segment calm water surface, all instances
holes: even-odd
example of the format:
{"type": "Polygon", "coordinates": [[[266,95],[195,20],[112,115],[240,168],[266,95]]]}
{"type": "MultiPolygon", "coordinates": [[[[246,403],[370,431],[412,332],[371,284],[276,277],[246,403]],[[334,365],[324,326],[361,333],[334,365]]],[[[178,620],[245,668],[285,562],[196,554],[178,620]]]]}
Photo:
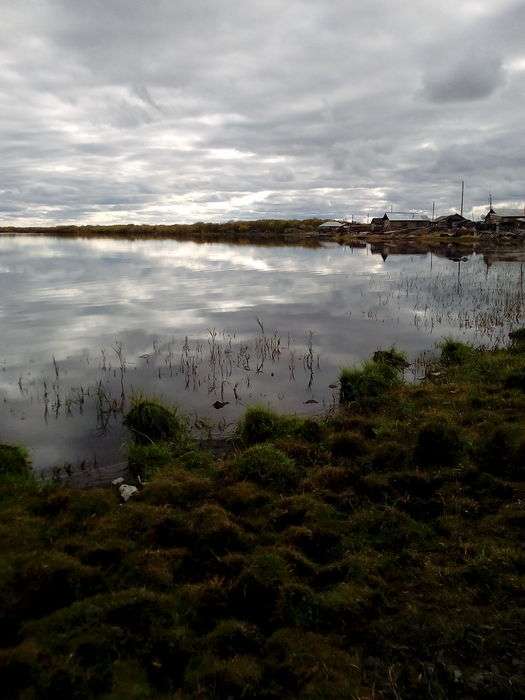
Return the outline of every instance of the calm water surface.
{"type": "Polygon", "coordinates": [[[333,388],[340,368],[370,355],[376,349],[394,344],[414,358],[448,335],[489,345],[504,342],[510,329],[524,322],[523,262],[476,255],[461,259],[427,253],[396,254],[365,248],[350,248],[333,245],[317,248],[194,243],[160,240],[68,239],[24,236],[0,238],[0,441],[24,444],[29,448],[35,467],[43,470],[65,464],[95,463],[101,470],[124,459],[127,436],[120,421],[133,396],[148,394],[179,404],[190,416],[196,432],[215,435],[229,431],[247,404],[261,402],[285,411],[320,413],[335,402],[337,391],[333,388]]]}

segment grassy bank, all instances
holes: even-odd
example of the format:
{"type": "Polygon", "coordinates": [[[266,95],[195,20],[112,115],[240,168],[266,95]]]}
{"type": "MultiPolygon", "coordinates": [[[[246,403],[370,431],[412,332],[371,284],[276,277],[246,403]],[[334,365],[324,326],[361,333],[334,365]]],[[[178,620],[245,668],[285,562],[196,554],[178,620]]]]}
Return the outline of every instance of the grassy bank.
{"type": "Polygon", "coordinates": [[[181,414],[148,401],[136,404],[126,419],[135,442],[130,447],[130,468],[147,481],[143,489],[123,505],[113,490],[75,491],[35,481],[25,467],[25,455],[15,448],[0,447],[1,604],[0,687],[5,698],[211,698],[519,698],[525,694],[523,641],[525,408],[525,332],[516,332],[509,349],[486,352],[448,341],[425,381],[413,386],[403,382],[404,357],[394,350],[379,352],[362,367],[345,370],[340,377],[340,410],[319,423],[252,407],[241,421],[234,450],[223,459],[195,449],[181,414]]]}

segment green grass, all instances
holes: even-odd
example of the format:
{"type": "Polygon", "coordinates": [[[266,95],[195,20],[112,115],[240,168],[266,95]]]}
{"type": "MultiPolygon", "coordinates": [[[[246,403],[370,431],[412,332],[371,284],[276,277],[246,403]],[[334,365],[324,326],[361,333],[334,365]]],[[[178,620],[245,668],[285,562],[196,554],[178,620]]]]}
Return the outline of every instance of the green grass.
{"type": "Polygon", "coordinates": [[[175,447],[179,448],[186,445],[189,439],[187,419],[178,412],[176,408],[166,406],[157,401],[140,399],[135,401],[131,409],[127,414],[124,421],[125,426],[130,430],[136,443],[140,445],[150,445],[154,443],[163,441],[172,443],[175,447]]]}
{"type": "Polygon", "coordinates": [[[29,470],[29,459],[27,451],[23,447],[0,444],[0,477],[13,476],[23,476],[28,474],[29,470]]]}
{"type": "Polygon", "coordinates": [[[247,408],[246,412],[239,423],[237,433],[242,443],[250,445],[274,440],[281,437],[288,437],[297,435],[311,441],[316,441],[322,433],[322,426],[314,420],[279,414],[264,406],[255,405],[247,408]]]}
{"type": "Polygon", "coordinates": [[[283,452],[270,444],[261,444],[252,446],[239,455],[234,464],[234,474],[238,480],[244,480],[253,481],[269,488],[281,491],[285,491],[296,486],[301,478],[301,469],[297,467],[292,459],[283,452]]]}
{"type": "Polygon", "coordinates": [[[0,504],[6,504],[20,497],[21,495],[26,496],[27,494],[36,492],[43,487],[44,482],[38,479],[31,469],[29,454],[26,449],[20,446],[16,446],[0,444],[0,504]]]}
{"type": "Polygon", "coordinates": [[[441,355],[440,359],[443,365],[460,365],[464,364],[473,357],[475,350],[469,345],[447,337],[439,346],[441,351],[441,355]]]}
{"type": "Polygon", "coordinates": [[[340,403],[346,405],[353,405],[357,408],[373,409],[378,407],[387,394],[389,390],[401,384],[400,365],[394,361],[385,361],[384,356],[375,354],[377,359],[365,362],[362,366],[354,368],[344,368],[339,377],[340,391],[340,403]]]}
{"type": "Polygon", "coordinates": [[[127,420],[135,438],[129,448],[130,465],[148,481],[138,495],[122,505],[113,489],[74,490],[34,479],[24,451],[0,446],[0,687],[5,698],[296,698],[517,698],[525,695],[525,674],[523,646],[525,562],[523,555],[525,434],[525,394],[518,379],[525,370],[525,349],[516,333],[511,348],[485,352],[447,341],[424,382],[403,383],[404,357],[395,350],[380,351],[369,363],[341,373],[341,407],[322,421],[283,416],[259,407],[249,409],[240,424],[232,452],[217,458],[193,445],[181,413],[152,401],[136,404],[127,420]]]}
{"type": "Polygon", "coordinates": [[[148,444],[144,444],[141,442],[130,445],[128,451],[128,462],[131,473],[136,476],[140,475],[143,478],[150,478],[153,474],[164,466],[171,464],[174,458],[173,451],[169,443],[161,441],[148,444]]]}

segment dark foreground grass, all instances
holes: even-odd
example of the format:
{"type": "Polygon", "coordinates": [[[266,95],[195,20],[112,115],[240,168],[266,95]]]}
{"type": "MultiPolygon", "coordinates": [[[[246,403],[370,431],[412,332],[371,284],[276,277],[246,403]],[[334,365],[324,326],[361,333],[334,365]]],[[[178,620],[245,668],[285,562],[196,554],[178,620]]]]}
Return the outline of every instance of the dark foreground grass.
{"type": "Polygon", "coordinates": [[[250,410],[240,424],[236,450],[220,460],[192,446],[176,414],[146,402],[128,418],[138,442],[131,451],[134,470],[149,478],[141,493],[122,506],[111,490],[77,491],[36,482],[27,470],[23,451],[0,447],[0,588],[1,610],[0,689],[4,698],[390,698],[517,698],[525,696],[524,616],[525,435],[524,344],[517,334],[510,350],[482,352],[447,342],[442,359],[424,382],[407,386],[402,380],[403,358],[390,350],[358,369],[342,373],[340,412],[321,422],[278,416],[258,407],[250,410]]]}

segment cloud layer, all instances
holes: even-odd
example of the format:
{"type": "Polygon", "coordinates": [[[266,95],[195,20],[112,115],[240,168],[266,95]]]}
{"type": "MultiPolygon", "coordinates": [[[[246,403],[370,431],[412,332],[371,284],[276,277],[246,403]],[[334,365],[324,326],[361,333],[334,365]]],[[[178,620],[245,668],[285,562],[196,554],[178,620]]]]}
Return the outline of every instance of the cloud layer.
{"type": "Polygon", "coordinates": [[[409,1],[271,0],[259,4],[242,0],[190,1],[150,0],[7,0],[3,3],[0,41],[0,224],[58,223],[179,222],[241,218],[372,215],[388,208],[429,210],[434,200],[440,213],[459,206],[459,179],[466,179],[466,210],[482,211],[489,190],[507,206],[522,206],[525,194],[525,98],[525,50],[523,46],[525,3],[521,0],[413,0],[409,1]]]}

